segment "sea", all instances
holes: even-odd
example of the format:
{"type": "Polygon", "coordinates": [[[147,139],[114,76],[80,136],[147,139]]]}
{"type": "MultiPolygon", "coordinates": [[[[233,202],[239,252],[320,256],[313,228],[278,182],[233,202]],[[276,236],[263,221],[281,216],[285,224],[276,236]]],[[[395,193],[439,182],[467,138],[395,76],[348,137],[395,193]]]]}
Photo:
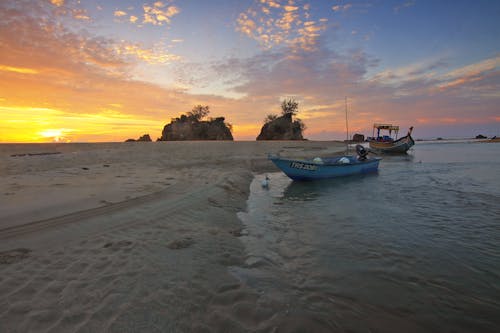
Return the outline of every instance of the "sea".
{"type": "Polygon", "coordinates": [[[263,306],[267,302],[281,313],[282,319],[305,318],[305,323],[314,323],[315,331],[350,332],[500,332],[500,143],[482,143],[462,141],[418,142],[405,156],[383,156],[378,173],[323,181],[295,182],[279,172],[267,174],[270,180],[268,189],[260,186],[265,174],[256,175],[252,183],[246,211],[238,214],[244,225],[242,240],[246,250],[245,266],[231,268],[231,273],[262,296],[259,301],[263,306]]]}

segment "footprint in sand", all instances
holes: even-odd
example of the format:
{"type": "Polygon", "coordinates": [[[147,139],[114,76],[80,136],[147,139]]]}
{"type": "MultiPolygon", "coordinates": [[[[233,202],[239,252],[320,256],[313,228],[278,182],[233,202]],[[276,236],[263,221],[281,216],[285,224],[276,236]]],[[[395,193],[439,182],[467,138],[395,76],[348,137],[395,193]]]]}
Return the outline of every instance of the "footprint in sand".
{"type": "Polygon", "coordinates": [[[106,248],[110,248],[115,250],[117,249],[124,248],[128,247],[134,243],[132,241],[122,240],[121,241],[113,242],[106,243],[103,247],[106,248]]]}
{"type": "Polygon", "coordinates": [[[244,229],[241,228],[237,229],[230,230],[227,232],[235,237],[241,237],[243,234],[243,230],[244,229]]]}
{"type": "Polygon", "coordinates": [[[0,252],[0,264],[11,264],[22,260],[29,257],[30,253],[32,250],[24,248],[19,248],[17,249],[10,250],[8,251],[0,252]]]}
{"type": "Polygon", "coordinates": [[[170,249],[176,250],[186,248],[194,244],[194,242],[191,237],[186,237],[186,238],[175,240],[169,243],[167,246],[170,249]]]}

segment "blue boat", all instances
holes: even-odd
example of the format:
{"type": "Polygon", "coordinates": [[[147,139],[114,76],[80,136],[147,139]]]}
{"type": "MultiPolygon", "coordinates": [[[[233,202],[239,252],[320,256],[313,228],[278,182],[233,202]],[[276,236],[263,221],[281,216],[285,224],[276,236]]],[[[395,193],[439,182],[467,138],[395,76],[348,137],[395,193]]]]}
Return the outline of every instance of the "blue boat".
{"type": "Polygon", "coordinates": [[[371,158],[367,157],[368,151],[360,145],[355,146],[359,156],[341,156],[329,158],[321,158],[317,157],[313,159],[307,160],[286,159],[275,155],[270,155],[268,158],[282,171],[293,180],[304,181],[324,179],[377,172],[380,159],[379,157],[371,158]]]}

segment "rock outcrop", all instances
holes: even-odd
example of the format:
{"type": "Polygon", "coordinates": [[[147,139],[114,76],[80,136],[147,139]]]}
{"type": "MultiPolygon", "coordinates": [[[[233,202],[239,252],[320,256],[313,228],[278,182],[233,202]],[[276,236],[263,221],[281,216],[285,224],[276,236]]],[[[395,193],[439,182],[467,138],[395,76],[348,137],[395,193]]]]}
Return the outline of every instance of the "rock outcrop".
{"type": "Polygon", "coordinates": [[[158,141],[171,141],[194,140],[233,140],[230,128],[225,122],[225,117],[220,117],[206,121],[202,121],[194,119],[185,115],[183,115],[179,118],[172,119],[171,123],[164,126],[161,137],[158,141]]]}
{"type": "Polygon", "coordinates": [[[292,121],[292,113],[287,113],[275,119],[264,124],[259,135],[255,140],[304,140],[302,133],[303,126],[299,120],[292,121]]]}
{"type": "Polygon", "coordinates": [[[146,142],[150,142],[152,141],[150,135],[148,134],[144,134],[144,135],[140,137],[137,141],[146,142]]]}
{"type": "Polygon", "coordinates": [[[363,134],[354,134],[352,138],[352,141],[355,142],[364,142],[365,140],[365,138],[363,134]]]}
{"type": "Polygon", "coordinates": [[[128,139],[124,142],[150,142],[152,141],[149,134],[145,134],[138,139],[137,140],[133,139],[128,139]]]}

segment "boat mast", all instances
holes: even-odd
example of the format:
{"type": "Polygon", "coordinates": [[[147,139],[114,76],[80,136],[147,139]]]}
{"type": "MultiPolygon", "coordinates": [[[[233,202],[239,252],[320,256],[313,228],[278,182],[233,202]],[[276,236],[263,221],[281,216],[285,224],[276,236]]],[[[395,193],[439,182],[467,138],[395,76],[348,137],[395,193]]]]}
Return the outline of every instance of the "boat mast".
{"type": "Polygon", "coordinates": [[[345,107],[346,125],[346,148],[348,154],[349,152],[349,135],[348,124],[347,107],[347,96],[345,96],[345,107]]]}

